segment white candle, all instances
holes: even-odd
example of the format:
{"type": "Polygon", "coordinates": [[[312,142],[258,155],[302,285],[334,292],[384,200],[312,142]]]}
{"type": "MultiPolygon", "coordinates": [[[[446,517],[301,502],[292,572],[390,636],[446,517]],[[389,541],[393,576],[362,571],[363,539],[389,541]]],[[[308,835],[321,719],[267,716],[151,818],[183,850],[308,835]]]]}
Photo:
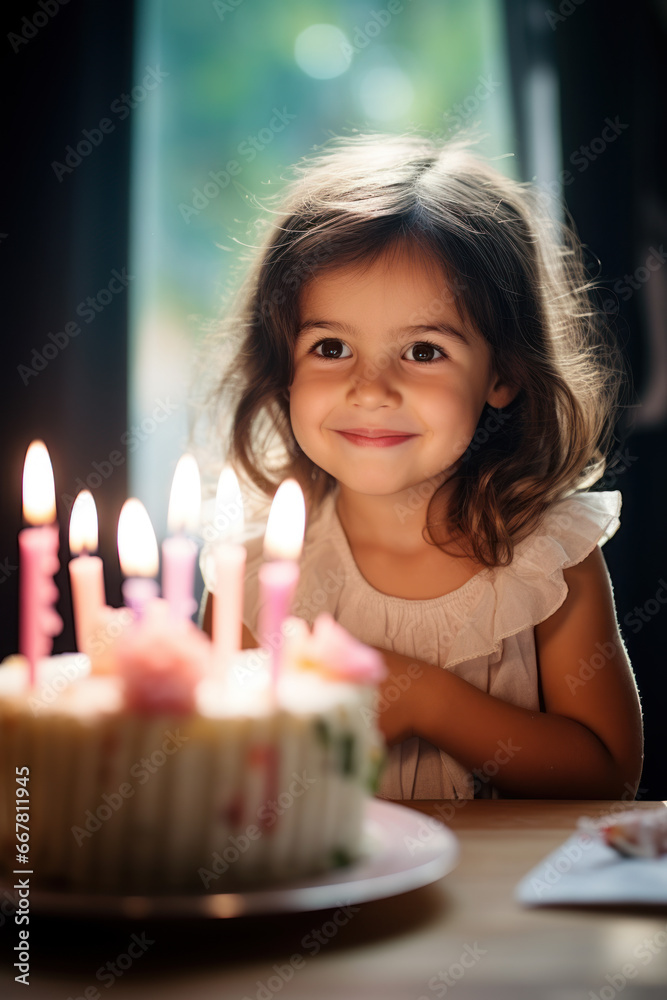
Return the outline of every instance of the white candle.
{"type": "Polygon", "coordinates": [[[305,501],[299,484],[293,479],[287,479],[281,484],[276,493],[270,510],[264,542],[264,556],[274,561],[265,562],[259,569],[259,578],[262,601],[259,624],[261,641],[264,648],[270,650],[272,665],[272,685],[274,693],[280,675],[283,639],[281,630],[284,619],[288,614],[299,576],[298,562],[302,549],[305,526],[305,501]]]}
{"type": "Polygon", "coordinates": [[[241,536],[244,528],[244,509],[237,478],[232,469],[227,466],[221,472],[216,495],[216,511],[214,524],[220,533],[220,538],[214,549],[215,587],[213,606],[212,633],[216,662],[221,669],[227,669],[232,656],[240,650],[242,643],[242,619],[246,547],[233,541],[241,536]]]}
{"type": "Polygon", "coordinates": [[[143,616],[144,609],[147,603],[159,595],[156,579],[159,562],[157,540],[146,509],[139,500],[133,498],[126,501],[121,510],[118,526],[118,547],[121,570],[127,578],[122,585],[123,596],[126,603],[139,619],[143,616]]]}
{"type": "Polygon", "coordinates": [[[164,598],[168,601],[172,620],[179,621],[190,619],[197,607],[194,597],[194,582],[197,547],[191,538],[186,537],[186,532],[194,534],[198,530],[201,502],[201,489],[199,471],[195,458],[185,453],[178,462],[172,484],[168,514],[168,529],[171,534],[163,543],[162,589],[164,598]]]}
{"type": "Polygon", "coordinates": [[[79,651],[90,655],[89,641],[99,622],[101,614],[106,606],[102,559],[94,554],[98,546],[98,521],[95,503],[92,495],[87,489],[79,493],[72,508],[70,520],[69,538],[70,552],[76,558],[70,559],[69,568],[77,646],[79,651]]]}

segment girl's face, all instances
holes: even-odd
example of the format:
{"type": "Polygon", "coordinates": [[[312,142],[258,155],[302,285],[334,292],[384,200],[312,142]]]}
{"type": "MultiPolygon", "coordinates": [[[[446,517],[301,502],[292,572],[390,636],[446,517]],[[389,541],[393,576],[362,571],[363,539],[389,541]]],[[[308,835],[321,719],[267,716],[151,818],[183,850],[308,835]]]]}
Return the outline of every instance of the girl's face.
{"type": "Polygon", "coordinates": [[[290,418],[296,441],[311,460],[351,491],[369,495],[394,497],[429,480],[433,490],[445,479],[447,470],[462,456],[471,442],[485,402],[495,407],[507,406],[518,390],[501,383],[491,367],[489,347],[481,336],[462,323],[443,273],[415,252],[403,250],[398,255],[383,257],[364,269],[343,267],[317,276],[302,289],[299,304],[300,326],[294,350],[294,376],[290,389],[290,418]]]}

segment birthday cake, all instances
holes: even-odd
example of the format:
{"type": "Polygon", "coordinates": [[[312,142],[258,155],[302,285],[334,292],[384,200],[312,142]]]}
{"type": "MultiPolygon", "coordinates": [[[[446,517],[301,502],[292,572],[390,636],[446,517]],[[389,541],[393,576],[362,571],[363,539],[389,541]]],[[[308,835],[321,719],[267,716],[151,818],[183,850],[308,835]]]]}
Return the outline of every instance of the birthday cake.
{"type": "Polygon", "coordinates": [[[308,876],[354,860],[361,853],[365,802],[376,786],[383,757],[383,743],[374,722],[375,685],[385,671],[379,652],[357,642],[328,615],[320,615],[311,632],[304,621],[286,619],[281,677],[271,683],[268,652],[260,649],[239,651],[222,674],[213,662],[212,643],[190,621],[170,625],[164,601],[152,602],[140,629],[128,627],[114,645],[112,669],[96,673],[83,653],[54,656],[39,661],[36,682],[29,687],[27,665],[21,657],[12,657],[0,669],[0,862],[7,871],[26,867],[47,884],[78,891],[141,893],[226,891],[308,876]]]}

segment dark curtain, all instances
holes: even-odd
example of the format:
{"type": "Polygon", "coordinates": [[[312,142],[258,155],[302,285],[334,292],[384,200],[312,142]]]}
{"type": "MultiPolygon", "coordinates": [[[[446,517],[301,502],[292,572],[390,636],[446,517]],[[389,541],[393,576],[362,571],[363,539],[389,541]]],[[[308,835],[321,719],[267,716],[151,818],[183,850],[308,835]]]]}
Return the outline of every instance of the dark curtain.
{"type": "Polygon", "coordinates": [[[3,453],[0,528],[1,657],[17,650],[17,534],[21,524],[21,477],[26,448],[32,438],[44,438],[54,465],[58,517],[61,528],[60,610],[66,628],[55,644],[55,652],[75,648],[66,564],[68,556],[67,531],[71,499],[86,482],[105,485],[93,490],[101,522],[100,554],[104,557],[109,603],[121,603],[114,535],[118,514],[126,493],[126,464],[109,469],[108,454],[121,448],[120,437],[126,428],[128,217],[131,112],[123,119],[124,94],[132,90],[133,4],[71,3],[61,6],[54,0],[10,5],[3,7],[3,207],[0,224],[3,283],[2,318],[3,453]]]}
{"type": "Polygon", "coordinates": [[[629,403],[619,422],[616,461],[599,486],[622,491],[621,530],[603,549],[613,582],[620,626],[638,682],[645,716],[645,767],[638,798],[667,799],[663,713],[667,705],[667,533],[664,513],[667,472],[667,206],[666,136],[667,92],[663,82],[667,44],[667,7],[643,0],[631,6],[614,1],[603,4],[570,0],[520,3],[507,0],[506,16],[518,133],[517,149],[525,179],[529,179],[532,118],[526,111],[526,82],[535,66],[552,67],[559,83],[561,160],[557,167],[564,198],[584,245],[591,275],[598,276],[606,289],[600,299],[626,355],[633,381],[629,403]]]}

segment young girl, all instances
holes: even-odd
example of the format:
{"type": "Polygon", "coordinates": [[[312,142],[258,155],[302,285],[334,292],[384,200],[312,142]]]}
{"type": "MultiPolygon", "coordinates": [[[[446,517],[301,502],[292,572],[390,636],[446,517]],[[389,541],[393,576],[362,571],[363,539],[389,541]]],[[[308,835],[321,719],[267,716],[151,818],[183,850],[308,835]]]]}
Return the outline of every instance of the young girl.
{"type": "MultiPolygon", "coordinates": [[[[360,135],[334,141],[299,167],[281,211],[276,212],[226,328],[232,359],[220,381],[219,401],[233,413],[226,456],[268,499],[285,476],[296,476],[306,493],[308,521],[293,613],[311,622],[325,609],[358,638],[382,651],[390,672],[378,699],[378,720],[391,750],[378,794],[390,798],[468,798],[478,796],[599,798],[634,797],[642,766],[642,725],[638,693],[617,624],[610,581],[600,547],[619,527],[620,493],[586,491],[605,470],[620,382],[618,354],[599,329],[576,236],[557,232],[533,189],[506,178],[459,142],[445,144],[415,136],[360,135]]],[[[262,530],[248,541],[243,645],[255,646],[262,530]]]]}

